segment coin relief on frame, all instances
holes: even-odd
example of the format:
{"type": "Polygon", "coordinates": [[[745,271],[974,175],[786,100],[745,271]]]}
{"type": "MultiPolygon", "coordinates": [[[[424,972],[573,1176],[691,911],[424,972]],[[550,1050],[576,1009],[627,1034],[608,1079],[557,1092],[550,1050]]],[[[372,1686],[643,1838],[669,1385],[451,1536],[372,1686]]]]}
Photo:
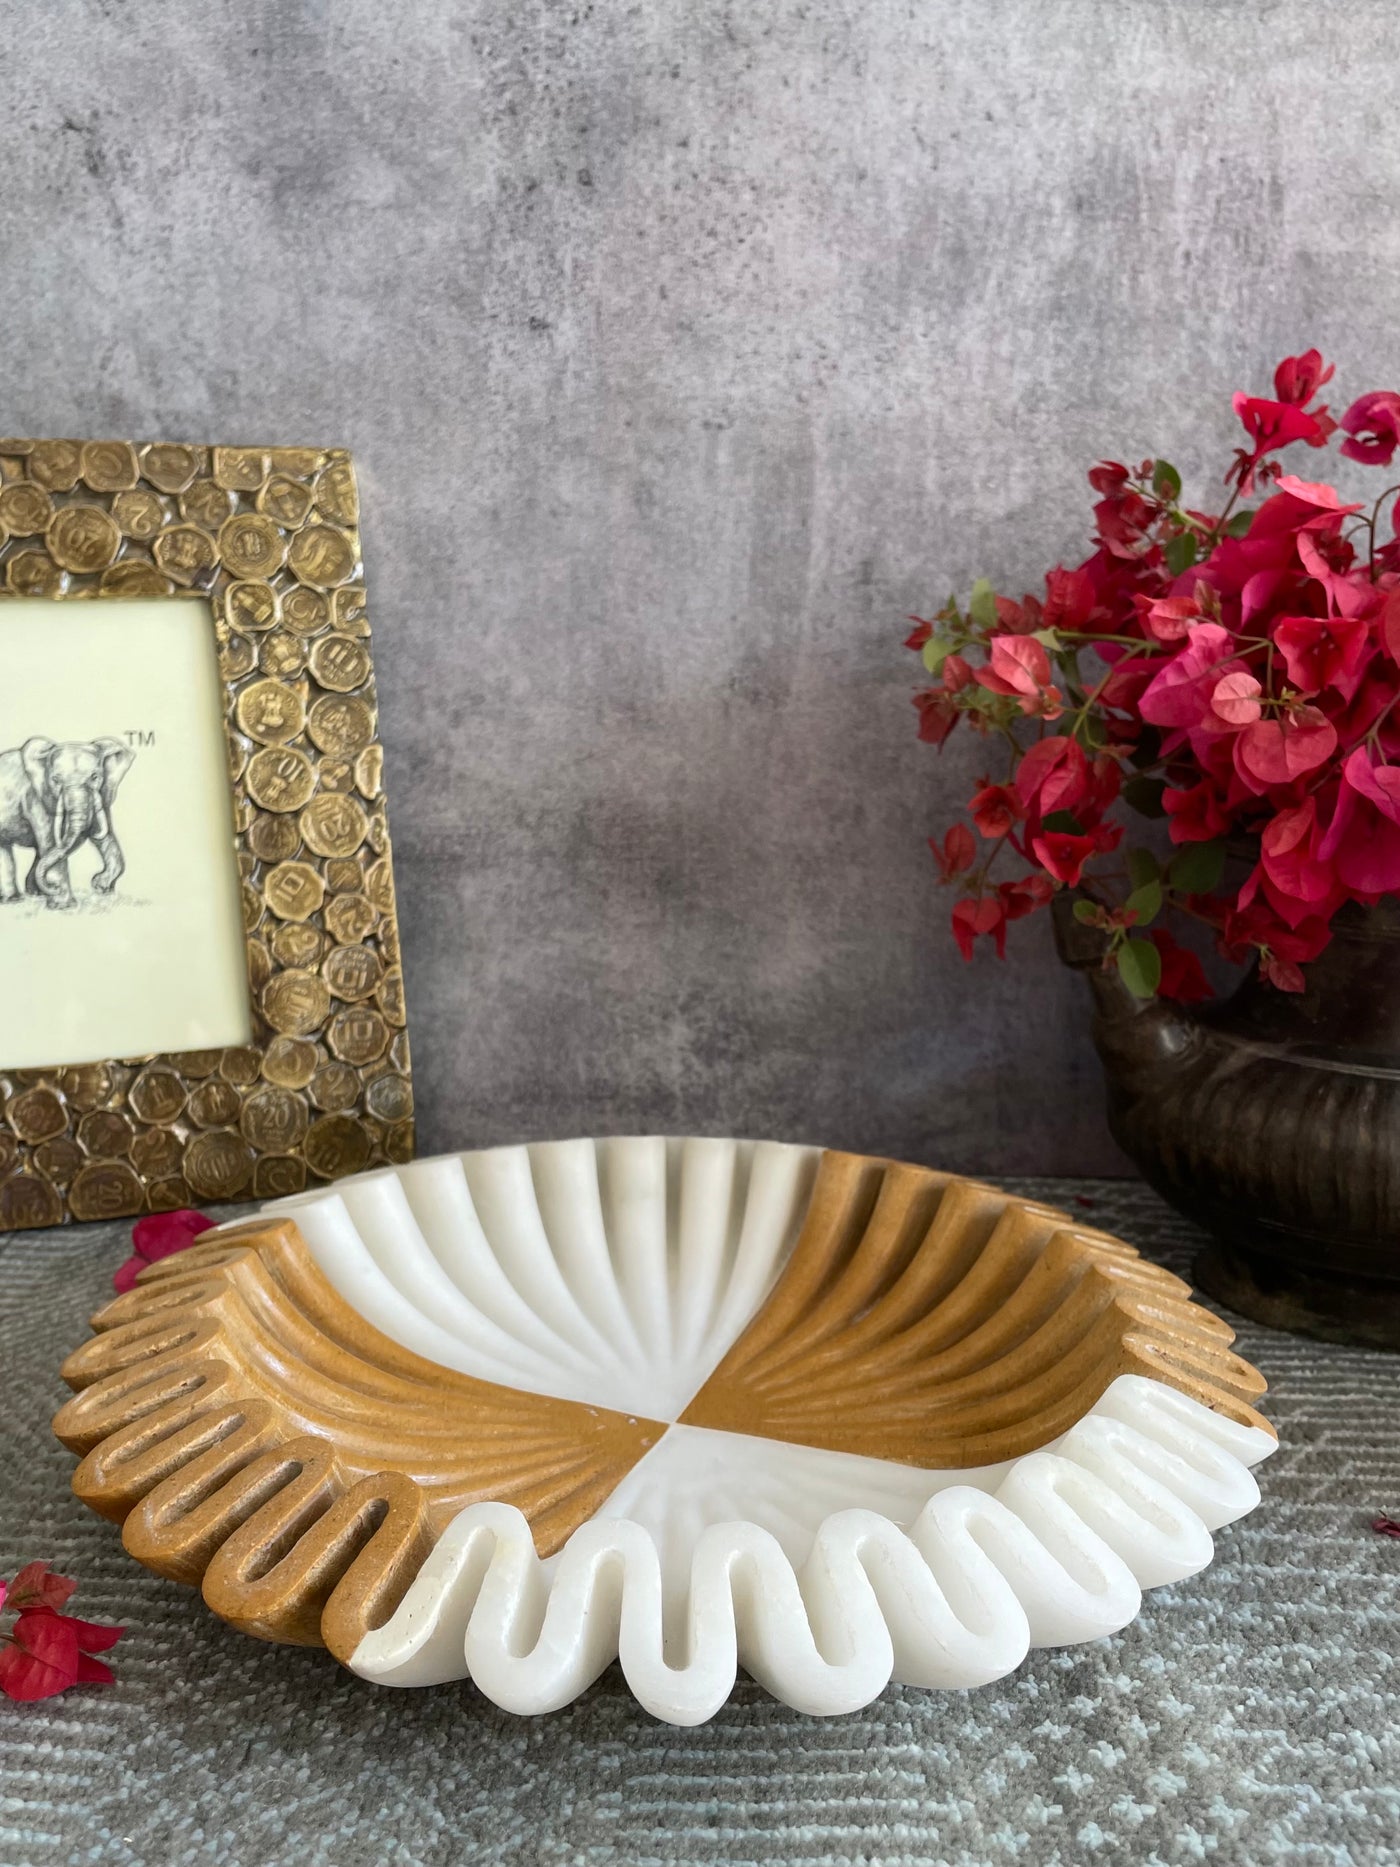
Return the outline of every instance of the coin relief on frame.
{"type": "MultiPolygon", "coordinates": [[[[164,442],[0,440],[0,628],[8,599],[198,600],[208,606],[222,697],[242,930],[237,939],[252,1034],[231,1045],[172,1051],[98,1061],[66,1057],[11,1066],[0,1015],[0,1230],[127,1216],[180,1204],[272,1197],[411,1155],[413,1104],[354,470],[339,449],[211,447],[164,442]]],[[[119,722],[123,748],[155,772],[161,722],[149,715],[119,722]]],[[[0,826],[0,896],[14,855],[38,869],[40,852],[6,846],[0,826]]],[[[137,876],[129,869],[115,885],[118,905],[136,898],[137,876]]],[[[110,830],[122,836],[122,798],[116,798],[110,830]]],[[[81,911],[47,923],[80,926],[81,911]]]]}

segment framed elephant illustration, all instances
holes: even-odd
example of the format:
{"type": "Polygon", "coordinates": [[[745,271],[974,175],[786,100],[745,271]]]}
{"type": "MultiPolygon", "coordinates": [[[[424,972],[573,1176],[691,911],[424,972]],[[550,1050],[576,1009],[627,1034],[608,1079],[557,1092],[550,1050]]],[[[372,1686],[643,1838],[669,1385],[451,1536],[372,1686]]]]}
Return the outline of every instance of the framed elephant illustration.
{"type": "Polygon", "coordinates": [[[353,467],[343,450],[0,440],[0,1231],[282,1193],[412,1156],[411,1075],[353,467]]]}
{"type": "Polygon", "coordinates": [[[25,879],[25,892],[55,907],[73,907],[74,900],[67,859],[90,839],[103,862],[91,885],[95,893],[108,894],[115,888],[126,866],[111,820],[116,789],[135,756],[133,748],[113,738],[59,744],[36,735],[20,746],[0,753],[0,903],[20,899],[15,862],[16,847],[32,849],[35,858],[25,879]]]}

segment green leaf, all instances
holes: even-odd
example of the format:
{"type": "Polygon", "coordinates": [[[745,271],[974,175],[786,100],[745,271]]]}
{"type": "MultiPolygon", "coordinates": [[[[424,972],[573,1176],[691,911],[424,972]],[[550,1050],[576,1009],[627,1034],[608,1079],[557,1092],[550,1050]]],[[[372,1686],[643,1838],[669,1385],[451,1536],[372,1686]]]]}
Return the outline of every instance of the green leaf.
{"type": "Polygon", "coordinates": [[[1128,851],[1126,861],[1130,878],[1133,888],[1138,889],[1150,882],[1156,882],[1160,876],[1160,866],[1154,854],[1149,850],[1142,848],[1135,848],[1128,851]]]}
{"type": "Polygon", "coordinates": [[[1043,819],[1042,826],[1045,830],[1054,833],[1065,833],[1073,835],[1083,835],[1083,826],[1071,810],[1063,809],[1051,813],[1043,819]]]}
{"type": "Polygon", "coordinates": [[[986,579],[980,579],[973,585],[967,613],[978,626],[986,628],[995,628],[999,621],[993,585],[986,579]]]}
{"type": "Polygon", "coordinates": [[[1232,538],[1242,538],[1248,535],[1255,513],[1253,509],[1242,509],[1233,514],[1225,525],[1225,533],[1232,538]]]}
{"type": "Polygon", "coordinates": [[[1136,998],[1147,999],[1155,996],[1161,977],[1161,957],[1155,945],[1148,940],[1135,938],[1127,941],[1114,955],[1122,981],[1136,998]]]}
{"type": "Polygon", "coordinates": [[[1153,487],[1159,497],[1174,503],[1179,498],[1182,488],[1182,481],[1179,473],[1170,463],[1162,459],[1155,461],[1153,476],[1153,487]]]}
{"type": "Polygon", "coordinates": [[[1226,857],[1226,846],[1223,838],[1212,841],[1189,844],[1179,850],[1168,865],[1167,878],[1170,886],[1179,892],[1187,894],[1208,894],[1216,888],[1222,876],[1226,857]]]}
{"type": "Polygon", "coordinates": [[[936,637],[932,637],[922,645],[921,657],[926,668],[931,674],[937,675],[944,661],[951,650],[951,644],[936,637]]]}
{"type": "Polygon", "coordinates": [[[1155,918],[1162,906],[1162,887],[1160,882],[1154,879],[1134,889],[1124,906],[1135,914],[1135,925],[1146,926],[1155,918]]]}
{"type": "Polygon", "coordinates": [[[1079,898],[1073,904],[1072,913],[1077,922],[1087,925],[1094,925],[1098,923],[1100,912],[1098,904],[1085,898],[1079,898]]]}
{"type": "Polygon", "coordinates": [[[1179,576],[1197,562],[1197,538],[1192,532],[1182,532],[1168,539],[1163,548],[1163,554],[1168,570],[1175,576],[1179,576]]]}
{"type": "Polygon", "coordinates": [[[1163,794],[1166,787],[1164,780],[1137,774],[1127,780],[1122,789],[1122,796],[1129,806],[1145,817],[1152,819],[1160,819],[1166,816],[1163,794]]]}
{"type": "Polygon", "coordinates": [[[1061,651],[1064,645],[1058,632],[1055,628],[1050,627],[1032,632],[1031,638],[1053,653],[1061,651]]]}

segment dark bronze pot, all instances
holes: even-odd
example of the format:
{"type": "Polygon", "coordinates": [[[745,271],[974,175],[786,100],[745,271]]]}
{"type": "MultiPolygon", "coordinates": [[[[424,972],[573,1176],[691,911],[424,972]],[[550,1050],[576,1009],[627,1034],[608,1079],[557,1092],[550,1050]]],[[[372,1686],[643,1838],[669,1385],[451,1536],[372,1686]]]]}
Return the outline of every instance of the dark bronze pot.
{"type": "Polygon", "coordinates": [[[1103,936],[1075,922],[1067,892],[1053,904],[1060,956],[1088,979],[1094,999],[1093,1037],[1106,1073],[1110,1131],[1154,1189],[1213,1236],[1196,1261],[1196,1281],[1220,1301],[1265,1324],[1334,1340],[1400,1350],[1400,906],[1343,909],[1329,947],[1308,969],[1304,994],[1281,994],[1252,973],[1226,1001],[1195,1008],[1135,999],[1103,964],[1103,936]]]}

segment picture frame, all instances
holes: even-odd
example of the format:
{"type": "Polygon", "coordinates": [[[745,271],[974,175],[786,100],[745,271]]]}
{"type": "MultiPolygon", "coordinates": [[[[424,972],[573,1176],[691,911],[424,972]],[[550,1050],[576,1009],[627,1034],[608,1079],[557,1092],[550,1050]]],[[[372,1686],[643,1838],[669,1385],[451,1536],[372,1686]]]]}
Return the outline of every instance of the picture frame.
{"type": "MultiPolygon", "coordinates": [[[[8,648],[19,670],[0,698],[0,986],[17,1010],[0,1040],[0,1231],[295,1193],[307,1186],[413,1156],[412,1082],[354,464],[344,449],[0,439],[0,676],[8,648]],[[51,665],[40,637],[49,616],[54,639],[78,634],[69,684],[88,682],[93,702],[134,680],[136,692],[170,691],[168,643],[197,664],[211,627],[230,810],[192,811],[187,771],[158,786],[162,729],[114,717],[108,732],[63,742],[35,717],[22,745],[3,695],[25,697],[24,668],[51,665]],[[218,1042],[95,1058],[74,1033],[57,1061],[5,1054],[42,1042],[17,1009],[57,1002],[81,1016],[86,979],[94,992],[94,1026],[121,1030],[142,1008],[84,962],[85,940],[151,972],[151,945],[176,941],[149,1014],[159,1024],[224,938],[214,903],[229,875],[231,910],[236,1021],[218,1042]],[[117,820],[134,788],[127,769],[143,774],[147,848],[186,836],[172,873],[192,878],[207,859],[211,881],[137,899],[117,820]],[[29,990],[13,949],[41,970],[64,941],[76,946],[64,993],[29,990]],[[92,812],[82,855],[97,868],[84,890],[70,878],[75,809],[92,812]],[[130,926],[117,937],[99,916],[116,901],[130,926]],[[15,809],[6,831],[6,772],[15,809]],[[72,600],[116,600],[75,611],[72,600]]],[[[196,760],[198,738],[177,699],[161,716],[179,723],[181,755],[196,760]]],[[[196,1002],[179,1028],[207,1028],[196,1002]]]]}

